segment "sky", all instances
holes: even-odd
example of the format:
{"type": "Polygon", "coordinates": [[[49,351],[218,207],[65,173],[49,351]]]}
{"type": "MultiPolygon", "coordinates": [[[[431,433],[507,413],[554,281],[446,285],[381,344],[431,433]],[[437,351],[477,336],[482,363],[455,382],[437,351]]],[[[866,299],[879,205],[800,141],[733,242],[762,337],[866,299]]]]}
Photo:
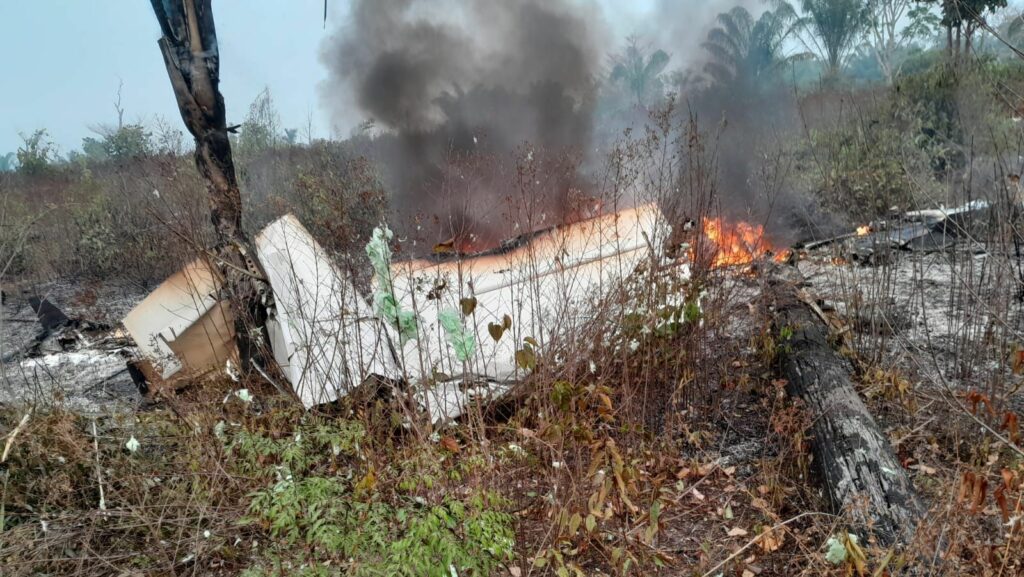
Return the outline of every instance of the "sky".
{"type": "MultiPolygon", "coordinates": [[[[125,121],[151,124],[158,116],[184,131],[157,44],[159,28],[148,0],[0,0],[0,51],[4,56],[4,80],[0,87],[0,155],[17,149],[21,142],[19,134],[45,128],[62,155],[79,148],[84,137],[95,136],[90,127],[117,122],[114,104],[120,84],[125,121]]],[[[310,124],[314,138],[346,134],[349,127],[332,128],[317,87],[327,74],[319,59],[321,44],[347,16],[348,0],[328,0],[328,24],[324,28],[322,0],[213,0],[213,6],[221,55],[221,90],[225,97],[229,123],[242,122],[252,100],[265,88],[270,88],[284,128],[298,128],[303,138],[310,124]]],[[[616,16],[612,24],[623,36],[640,23],[655,0],[594,0],[606,8],[615,6],[616,16]]]]}
{"type": "MultiPolygon", "coordinates": [[[[3,0],[0,4],[0,48],[5,56],[4,86],[0,90],[0,154],[16,149],[21,142],[18,134],[45,127],[64,154],[80,146],[83,137],[94,136],[89,126],[116,124],[115,102],[119,85],[123,82],[122,99],[126,122],[152,122],[158,115],[184,130],[157,43],[159,28],[148,0],[3,0]]],[[[315,137],[328,137],[329,124],[318,102],[317,86],[326,74],[318,59],[320,42],[333,29],[330,21],[324,30],[322,0],[213,0],[221,57],[221,89],[227,105],[229,122],[241,122],[252,100],[265,88],[269,86],[285,127],[305,128],[311,118],[315,137]]],[[[347,2],[331,0],[328,12],[331,21],[344,17],[347,2]]]]}

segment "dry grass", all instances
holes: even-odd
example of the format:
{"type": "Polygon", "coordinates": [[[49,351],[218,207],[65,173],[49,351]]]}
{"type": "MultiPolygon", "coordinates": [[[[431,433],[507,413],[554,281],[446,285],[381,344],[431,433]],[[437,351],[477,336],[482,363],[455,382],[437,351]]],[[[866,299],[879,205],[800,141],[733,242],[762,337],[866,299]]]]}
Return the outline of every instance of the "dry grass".
{"type": "MultiPolygon", "coordinates": [[[[837,565],[826,560],[829,539],[859,530],[845,514],[831,515],[816,488],[806,413],[776,377],[769,313],[759,302],[766,268],[722,270],[697,261],[689,275],[651,263],[626,283],[601,295],[591,319],[547,344],[511,402],[492,411],[476,406],[457,424],[437,427],[385,395],[350,399],[304,415],[262,383],[244,383],[257,401],[245,404],[235,393],[243,383],[210,382],[131,415],[84,418],[55,407],[37,410],[14,436],[25,412],[9,406],[0,411],[0,434],[11,440],[9,458],[1,466],[0,561],[5,575],[381,574],[400,566],[407,574],[449,574],[445,561],[472,567],[466,574],[533,575],[1009,575],[1021,572],[1021,455],[1011,415],[1020,410],[1020,214],[998,213],[980,241],[993,257],[983,261],[957,254],[942,265],[953,281],[937,306],[924,261],[910,267],[908,286],[896,260],[873,268],[833,267],[833,300],[845,303],[845,347],[858,367],[863,392],[931,509],[912,544],[884,550],[868,539],[837,565]],[[914,340],[900,319],[909,311],[935,309],[949,324],[943,341],[914,340]],[[125,446],[131,437],[141,444],[134,453],[125,446]]],[[[184,159],[154,159],[133,167],[103,167],[30,181],[2,175],[8,217],[30,232],[31,243],[18,242],[20,232],[3,238],[22,271],[97,275],[111,246],[118,266],[142,279],[156,279],[209,240],[198,179],[184,159]],[[102,242],[86,250],[71,230],[89,231],[102,242]]],[[[253,227],[292,209],[358,279],[369,275],[356,256],[387,207],[373,167],[327,144],[267,153],[242,170],[253,227]]],[[[722,213],[715,148],[694,121],[671,109],[655,115],[649,132],[624,139],[588,194],[611,205],[655,199],[675,225],[722,213]]],[[[538,222],[537,187],[565,176],[513,161],[502,174],[513,183],[507,211],[525,224],[538,222]]],[[[769,155],[755,186],[769,205],[786,180],[787,158],[769,155]]],[[[1013,196],[1007,167],[987,183],[1006,207],[1013,196]]],[[[900,182],[901,201],[927,196],[934,182],[923,188],[900,182]]],[[[457,235],[460,222],[429,225],[457,235]]]]}

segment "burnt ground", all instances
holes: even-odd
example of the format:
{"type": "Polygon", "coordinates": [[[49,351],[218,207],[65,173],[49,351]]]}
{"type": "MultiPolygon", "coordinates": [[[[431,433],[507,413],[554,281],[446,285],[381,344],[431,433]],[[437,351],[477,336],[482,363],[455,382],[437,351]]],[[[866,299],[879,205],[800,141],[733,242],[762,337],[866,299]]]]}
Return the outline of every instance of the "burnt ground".
{"type": "Polygon", "coordinates": [[[25,288],[4,286],[5,298],[0,310],[0,356],[10,361],[0,364],[0,404],[44,405],[58,403],[67,409],[86,414],[109,413],[133,408],[141,398],[126,369],[126,362],[131,354],[130,347],[99,343],[98,339],[85,337],[93,346],[74,345],[63,351],[49,343],[37,355],[28,356],[22,354],[43,330],[29,304],[29,297],[35,295],[45,298],[62,310],[68,317],[116,327],[125,314],[146,295],[146,291],[138,286],[113,282],[91,282],[53,281],[25,288]]]}
{"type": "Polygon", "coordinates": [[[1024,394],[1016,390],[1022,379],[1014,370],[1014,360],[1024,339],[1024,308],[1018,294],[1020,284],[1015,277],[1016,264],[1014,259],[987,252],[974,245],[962,245],[948,251],[924,252],[894,251],[882,265],[865,266],[845,261],[840,246],[828,252],[814,254],[799,263],[799,268],[810,285],[811,292],[835,310],[849,327],[848,342],[857,353],[870,361],[898,368],[913,381],[911,385],[964,393],[979,391],[1005,403],[1015,410],[1024,409],[1024,394]]]}
{"type": "Polygon", "coordinates": [[[1024,353],[1024,327],[1017,260],[1012,255],[962,242],[946,251],[894,251],[872,265],[853,263],[841,244],[806,255],[797,265],[824,309],[840,321],[836,344],[852,359],[860,392],[910,475],[929,512],[920,525],[916,545],[922,554],[944,569],[930,568],[935,574],[996,574],[1020,563],[1018,541],[1020,453],[1005,441],[1010,438],[1020,447],[1016,419],[1024,407],[1024,353]]]}

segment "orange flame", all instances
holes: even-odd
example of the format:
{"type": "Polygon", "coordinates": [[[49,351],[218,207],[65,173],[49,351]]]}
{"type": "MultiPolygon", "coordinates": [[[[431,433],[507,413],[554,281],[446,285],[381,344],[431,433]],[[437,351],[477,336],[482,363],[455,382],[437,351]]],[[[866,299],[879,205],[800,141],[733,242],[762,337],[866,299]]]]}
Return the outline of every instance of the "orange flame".
{"type": "Polygon", "coordinates": [[[873,232],[870,225],[865,225],[857,227],[856,232],[857,236],[865,236],[873,232]]]}
{"type": "Polygon", "coordinates": [[[763,226],[746,222],[728,223],[719,218],[704,218],[702,224],[702,231],[704,236],[711,245],[708,250],[714,252],[712,263],[713,267],[744,265],[749,264],[760,258],[772,257],[777,261],[785,260],[789,251],[776,252],[765,237],[763,226]]]}

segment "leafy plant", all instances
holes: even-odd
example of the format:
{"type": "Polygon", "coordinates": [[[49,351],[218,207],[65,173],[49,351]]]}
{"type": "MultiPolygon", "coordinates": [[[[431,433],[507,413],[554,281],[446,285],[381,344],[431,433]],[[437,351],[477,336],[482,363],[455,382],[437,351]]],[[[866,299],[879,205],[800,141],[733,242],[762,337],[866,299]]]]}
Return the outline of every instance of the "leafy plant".
{"type": "Polygon", "coordinates": [[[82,146],[82,152],[87,161],[100,162],[107,160],[125,161],[129,159],[148,156],[152,154],[155,147],[153,143],[152,133],[142,124],[128,124],[118,127],[112,127],[101,129],[94,129],[102,135],[99,139],[88,137],[83,139],[82,146]]]}
{"type": "Polygon", "coordinates": [[[624,85],[635,98],[637,106],[645,106],[649,104],[653,95],[657,94],[662,85],[661,76],[670,61],[669,55],[664,50],[655,50],[649,53],[647,48],[642,46],[638,37],[633,36],[627,39],[627,46],[621,53],[612,57],[613,66],[610,77],[611,82],[624,85]]]}
{"type": "Polygon", "coordinates": [[[239,128],[239,132],[234,144],[240,158],[250,158],[279,145],[282,139],[279,116],[273,101],[269,88],[265,88],[251,104],[247,116],[239,128]]]}
{"type": "Polygon", "coordinates": [[[498,494],[476,491],[460,498],[442,497],[433,505],[420,497],[389,501],[378,490],[377,472],[371,466],[361,475],[352,467],[341,468],[346,474],[331,474],[339,457],[354,458],[361,456],[359,441],[365,434],[360,426],[349,421],[307,424],[286,438],[274,439],[262,433],[242,431],[231,441],[231,452],[239,458],[242,469],[269,479],[266,487],[253,493],[242,524],[267,531],[273,543],[262,552],[257,562],[244,573],[250,576],[290,575],[383,575],[448,577],[453,574],[489,576],[498,564],[511,558],[514,542],[511,516],[502,511],[508,504],[498,494]]]}
{"type": "MultiPolygon", "coordinates": [[[[868,25],[870,13],[867,5],[861,0],[799,0],[798,5],[802,14],[798,22],[799,29],[803,31],[801,39],[805,47],[820,58],[825,63],[829,78],[837,78],[840,71],[868,25]]],[[[791,3],[786,0],[771,0],[776,10],[793,10],[791,3]]]]}
{"type": "Polygon", "coordinates": [[[19,172],[30,175],[44,174],[52,169],[52,165],[57,159],[56,146],[49,140],[47,129],[39,129],[28,135],[20,134],[23,144],[18,148],[16,155],[19,172]]]}
{"type": "Polygon", "coordinates": [[[797,20],[796,15],[787,5],[777,10],[764,12],[757,20],[742,6],[738,6],[727,12],[720,14],[717,18],[718,25],[709,32],[706,40],[702,45],[710,57],[703,70],[720,86],[736,90],[756,89],[759,85],[774,81],[780,65],[786,60],[783,56],[783,44],[793,31],[793,27],[797,20]]]}
{"type": "Polygon", "coordinates": [[[98,192],[86,202],[73,207],[71,213],[79,233],[75,248],[77,264],[82,272],[87,275],[101,277],[115,268],[122,249],[119,245],[108,196],[98,192]]]}

